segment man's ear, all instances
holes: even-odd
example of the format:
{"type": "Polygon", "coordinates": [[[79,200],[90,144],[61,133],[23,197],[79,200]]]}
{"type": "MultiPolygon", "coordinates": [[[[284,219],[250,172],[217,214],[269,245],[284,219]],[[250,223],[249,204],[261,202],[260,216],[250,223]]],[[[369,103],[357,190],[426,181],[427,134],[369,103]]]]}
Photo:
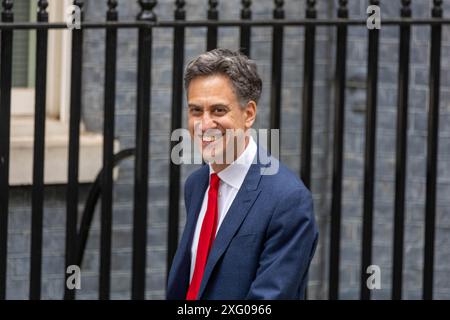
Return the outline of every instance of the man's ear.
{"type": "Polygon", "coordinates": [[[246,117],[245,120],[245,125],[246,129],[248,129],[252,127],[254,123],[256,118],[257,108],[256,102],[252,100],[250,100],[247,104],[244,112],[246,117]]]}

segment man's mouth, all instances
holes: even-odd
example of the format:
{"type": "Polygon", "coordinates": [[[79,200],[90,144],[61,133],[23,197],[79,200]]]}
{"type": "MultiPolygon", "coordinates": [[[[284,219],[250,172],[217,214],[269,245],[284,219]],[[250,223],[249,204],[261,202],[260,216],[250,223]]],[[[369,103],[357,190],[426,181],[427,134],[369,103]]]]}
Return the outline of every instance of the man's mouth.
{"type": "Polygon", "coordinates": [[[199,135],[198,138],[204,143],[211,143],[216,141],[222,138],[224,136],[222,135],[199,135]]]}
{"type": "Polygon", "coordinates": [[[215,136],[200,136],[200,137],[203,143],[204,142],[213,142],[217,139],[216,138],[215,136]]]}

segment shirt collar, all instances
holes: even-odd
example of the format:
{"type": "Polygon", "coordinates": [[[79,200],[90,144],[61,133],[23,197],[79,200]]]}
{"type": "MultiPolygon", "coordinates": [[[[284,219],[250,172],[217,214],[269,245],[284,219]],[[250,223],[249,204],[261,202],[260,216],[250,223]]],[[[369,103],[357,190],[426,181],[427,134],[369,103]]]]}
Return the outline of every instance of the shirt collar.
{"type": "MultiPolygon", "coordinates": [[[[240,188],[251,165],[256,155],[257,151],[257,146],[255,142],[250,135],[249,143],[241,155],[227,167],[223,170],[218,173],[219,178],[224,182],[236,189],[240,188]]],[[[214,172],[210,164],[210,174],[214,172]]]]}

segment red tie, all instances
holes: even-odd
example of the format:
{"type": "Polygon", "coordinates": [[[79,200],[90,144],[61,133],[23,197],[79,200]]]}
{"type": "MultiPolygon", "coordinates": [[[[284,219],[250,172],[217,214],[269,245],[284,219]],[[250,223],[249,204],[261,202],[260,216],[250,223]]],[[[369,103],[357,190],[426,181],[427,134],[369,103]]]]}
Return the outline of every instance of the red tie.
{"type": "Polygon", "coordinates": [[[216,173],[212,173],[210,177],[210,184],[208,194],[208,200],[207,209],[203,221],[200,234],[197,250],[194,272],[192,278],[186,297],[187,300],[195,300],[197,297],[209,253],[216,235],[218,213],[217,202],[219,184],[220,180],[216,173]]]}

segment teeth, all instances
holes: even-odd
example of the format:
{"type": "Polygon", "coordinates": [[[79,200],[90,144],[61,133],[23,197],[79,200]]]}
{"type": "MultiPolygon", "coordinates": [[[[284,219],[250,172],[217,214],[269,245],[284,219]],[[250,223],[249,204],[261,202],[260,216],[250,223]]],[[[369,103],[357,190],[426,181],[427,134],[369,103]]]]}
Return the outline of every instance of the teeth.
{"type": "Polygon", "coordinates": [[[213,136],[204,136],[203,135],[202,140],[206,142],[210,142],[215,141],[215,137],[213,136]]]}

